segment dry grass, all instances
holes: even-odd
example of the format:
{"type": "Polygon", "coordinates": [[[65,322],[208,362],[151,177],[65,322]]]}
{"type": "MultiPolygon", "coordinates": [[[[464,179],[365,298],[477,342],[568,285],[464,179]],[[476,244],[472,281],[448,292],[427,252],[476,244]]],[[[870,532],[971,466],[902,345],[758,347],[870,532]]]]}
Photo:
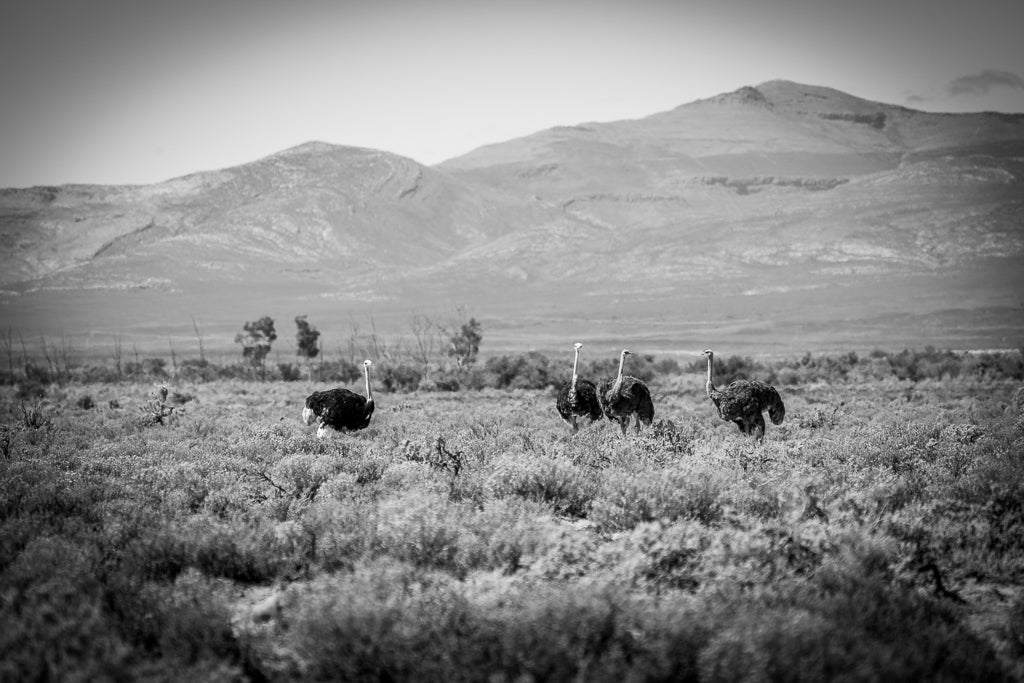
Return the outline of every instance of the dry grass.
{"type": "Polygon", "coordinates": [[[657,428],[624,438],[606,421],[570,436],[548,391],[382,394],[370,428],[320,442],[299,419],[305,384],[222,382],[172,387],[171,395],[191,397],[155,423],[150,386],[78,385],[36,403],[22,404],[8,388],[2,406],[4,457],[0,462],[1,678],[187,677],[200,679],[585,680],[889,679],[972,680],[1022,679],[1024,548],[1024,418],[1014,401],[1015,383],[959,379],[786,386],[787,419],[758,446],[718,419],[700,391],[700,377],[683,376],[654,386],[657,428]]]}

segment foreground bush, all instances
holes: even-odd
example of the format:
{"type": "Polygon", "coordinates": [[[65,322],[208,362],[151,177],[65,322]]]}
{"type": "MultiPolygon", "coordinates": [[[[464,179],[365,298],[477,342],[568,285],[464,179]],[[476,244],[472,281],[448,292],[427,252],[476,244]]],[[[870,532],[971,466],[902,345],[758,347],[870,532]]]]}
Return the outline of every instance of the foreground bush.
{"type": "Polygon", "coordinates": [[[296,613],[288,638],[294,649],[294,673],[308,680],[675,680],[708,681],[765,680],[1009,680],[984,643],[958,626],[956,612],[931,599],[899,591],[858,568],[830,568],[808,585],[787,582],[754,596],[702,594],[661,598],[632,595],[611,584],[540,586],[506,580],[462,584],[443,574],[422,574],[403,564],[360,565],[354,572],[327,577],[293,589],[287,599],[296,613]]]}
{"type": "Polygon", "coordinates": [[[151,386],[92,385],[90,407],[81,406],[81,392],[53,386],[45,399],[26,403],[9,387],[0,402],[0,672],[2,680],[120,679],[197,680],[1007,680],[1021,677],[1024,496],[1024,413],[1018,383],[961,377],[915,381],[888,379],[845,385],[799,384],[786,388],[787,419],[757,445],[721,421],[693,383],[656,389],[660,422],[636,436],[601,420],[572,434],[558,418],[549,389],[384,395],[368,429],[320,441],[298,418],[308,386],[234,381],[177,385],[162,400],[176,408],[161,421],[145,419],[151,386]]]}

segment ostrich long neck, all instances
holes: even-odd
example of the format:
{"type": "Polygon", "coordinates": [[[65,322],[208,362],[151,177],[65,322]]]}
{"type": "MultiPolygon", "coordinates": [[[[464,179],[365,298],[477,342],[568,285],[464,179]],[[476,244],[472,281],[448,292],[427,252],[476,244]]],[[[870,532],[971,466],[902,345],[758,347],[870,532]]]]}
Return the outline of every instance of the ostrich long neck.
{"type": "Polygon", "coordinates": [[[570,401],[575,398],[577,386],[577,373],[579,358],[579,351],[578,347],[575,351],[575,357],[569,391],[570,401]]]}
{"type": "Polygon", "coordinates": [[[715,389],[713,382],[713,354],[709,353],[708,356],[707,379],[706,384],[706,391],[708,396],[711,397],[715,389]]]}
{"type": "Polygon", "coordinates": [[[626,355],[625,353],[622,353],[620,357],[620,363],[616,380],[613,386],[611,391],[617,393],[621,388],[623,377],[624,362],[626,355]]]}
{"type": "Polygon", "coordinates": [[[367,403],[372,403],[373,401],[370,384],[368,370],[368,366],[364,364],[364,375],[365,387],[367,403]]]}

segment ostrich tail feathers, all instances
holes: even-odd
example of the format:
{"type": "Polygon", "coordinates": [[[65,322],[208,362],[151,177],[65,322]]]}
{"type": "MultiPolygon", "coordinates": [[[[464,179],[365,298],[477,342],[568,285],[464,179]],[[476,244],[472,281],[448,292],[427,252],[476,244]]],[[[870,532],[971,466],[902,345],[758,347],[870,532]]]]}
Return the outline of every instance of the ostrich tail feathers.
{"type": "Polygon", "coordinates": [[[778,392],[772,387],[770,387],[771,401],[768,407],[769,416],[773,424],[778,425],[783,422],[785,415],[785,406],[778,392]]]}

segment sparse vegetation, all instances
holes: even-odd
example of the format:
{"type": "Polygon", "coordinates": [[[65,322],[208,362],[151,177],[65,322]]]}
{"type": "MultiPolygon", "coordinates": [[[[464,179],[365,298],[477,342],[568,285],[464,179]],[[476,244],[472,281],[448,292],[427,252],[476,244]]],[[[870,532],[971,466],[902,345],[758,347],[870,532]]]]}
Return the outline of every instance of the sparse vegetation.
{"type": "Polygon", "coordinates": [[[0,620],[0,679],[83,677],[245,680],[722,680],[787,678],[889,680],[1021,680],[1024,490],[1020,354],[965,355],[926,350],[766,361],[722,358],[722,376],[777,375],[786,393],[787,419],[757,447],[719,420],[701,392],[704,368],[641,358],[662,420],[644,433],[623,438],[604,420],[570,437],[555,412],[547,360],[538,354],[469,369],[460,392],[383,394],[374,423],[358,434],[321,442],[298,418],[307,387],[293,383],[252,384],[251,378],[175,380],[154,389],[148,374],[83,383],[75,366],[40,399],[22,400],[12,382],[0,389],[0,620]]]}
{"type": "Polygon", "coordinates": [[[873,114],[856,114],[847,112],[835,113],[820,113],[818,117],[828,120],[836,120],[847,121],[859,124],[867,125],[880,130],[885,128],[887,117],[885,113],[880,111],[873,114]]]}
{"type": "Polygon", "coordinates": [[[750,177],[738,177],[714,176],[700,178],[699,182],[708,185],[718,185],[735,190],[738,195],[750,195],[768,187],[781,187],[801,189],[811,191],[822,191],[831,190],[850,181],[846,178],[813,178],[764,176],[750,177]]]}
{"type": "MultiPolygon", "coordinates": [[[[917,381],[959,378],[980,380],[1024,379],[1024,362],[1021,351],[968,353],[930,348],[892,352],[876,350],[868,354],[811,355],[776,359],[756,359],[734,355],[715,359],[715,377],[722,386],[736,379],[758,377],[778,386],[797,385],[818,382],[859,382],[891,379],[917,381]]],[[[455,358],[439,347],[433,356],[425,356],[415,349],[397,344],[378,357],[371,342],[353,346],[355,356],[375,358],[376,374],[386,391],[446,391],[496,389],[542,389],[558,386],[568,378],[566,366],[537,351],[488,357],[481,363],[467,364],[460,370],[455,358]]],[[[218,364],[207,359],[178,358],[176,373],[169,373],[164,357],[140,357],[123,363],[118,357],[108,364],[66,362],[60,385],[46,368],[28,359],[23,366],[0,371],[0,384],[15,385],[18,399],[29,401],[44,398],[49,388],[69,383],[90,384],[126,382],[159,383],[173,379],[190,383],[252,379],[251,358],[243,363],[218,364]]],[[[697,359],[683,365],[672,358],[657,358],[647,353],[632,356],[630,373],[646,383],[658,378],[705,373],[705,362],[697,359]]],[[[360,380],[361,366],[345,358],[327,358],[319,351],[317,368],[321,381],[346,384],[360,380]]],[[[268,381],[294,381],[301,378],[299,365],[283,362],[264,367],[259,377],[268,381]]],[[[583,362],[580,374],[587,377],[614,377],[618,361],[610,356],[583,362]]],[[[379,337],[376,342],[378,353],[383,346],[379,337]]]]}

